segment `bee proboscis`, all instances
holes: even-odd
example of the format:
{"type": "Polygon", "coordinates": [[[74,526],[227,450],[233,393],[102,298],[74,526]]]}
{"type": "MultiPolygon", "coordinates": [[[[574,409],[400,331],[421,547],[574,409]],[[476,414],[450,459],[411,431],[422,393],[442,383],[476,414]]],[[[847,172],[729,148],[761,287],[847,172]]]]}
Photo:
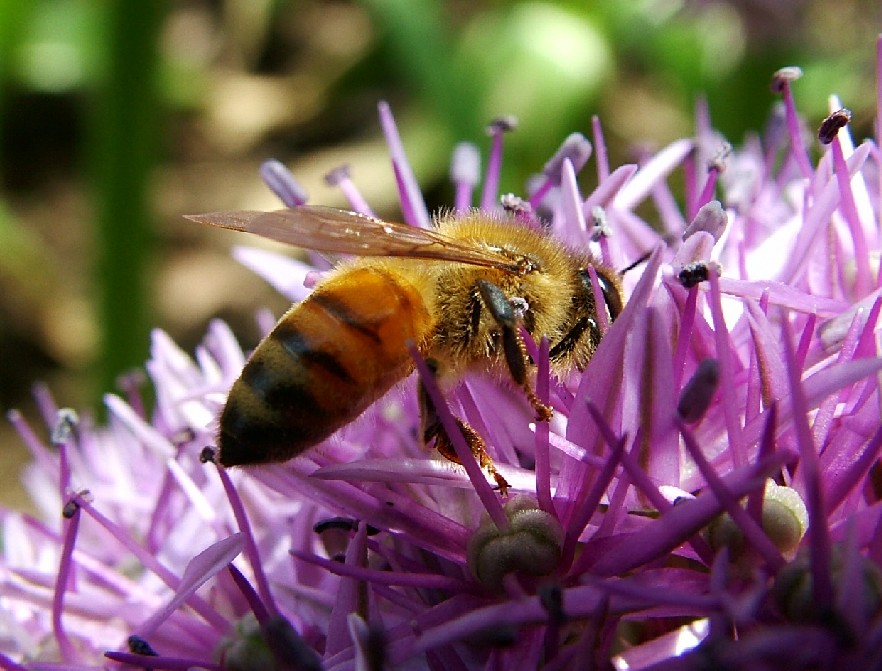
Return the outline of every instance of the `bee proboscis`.
{"type": "MultiPolygon", "coordinates": [[[[547,337],[551,367],[558,374],[586,366],[602,335],[598,309],[613,320],[623,308],[619,275],[586,253],[569,249],[553,236],[503,215],[476,211],[443,217],[430,229],[398,224],[339,209],[306,205],[273,212],[243,211],[209,213],[188,217],[195,221],[246,232],[322,252],[354,255],[336,266],[305,300],[291,307],[250,356],[221,413],[218,441],[220,463],[226,466],[286,461],[304,452],[350,422],[415,368],[407,346],[412,341],[446,387],[472,369],[488,371],[508,378],[522,388],[539,420],[549,420],[552,410],[537,399],[530,382],[531,363],[520,333],[521,326],[536,339],[547,337]],[[590,268],[594,269],[597,285],[592,282],[590,268]]],[[[421,386],[422,438],[454,461],[459,461],[427,395],[421,386]]],[[[482,438],[463,420],[456,421],[480,464],[504,491],[508,486],[487,454],[482,438]]]]}

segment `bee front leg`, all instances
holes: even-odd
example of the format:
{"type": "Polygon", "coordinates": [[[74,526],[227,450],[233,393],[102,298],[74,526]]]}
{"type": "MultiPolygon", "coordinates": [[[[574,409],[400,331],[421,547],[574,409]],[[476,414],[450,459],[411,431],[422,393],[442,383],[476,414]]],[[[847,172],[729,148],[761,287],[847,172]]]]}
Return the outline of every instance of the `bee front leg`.
{"type": "Polygon", "coordinates": [[[519,331],[515,311],[510,302],[500,288],[491,282],[482,279],[477,281],[477,286],[484,303],[492,316],[501,329],[503,349],[507,367],[513,380],[524,389],[526,395],[536,414],[537,421],[549,421],[553,415],[551,407],[541,402],[536,395],[531,386],[527,375],[527,356],[526,349],[519,331]]]}
{"type": "MultiPolygon", "coordinates": [[[[423,384],[419,383],[418,395],[420,410],[422,439],[427,446],[434,440],[434,446],[442,456],[451,461],[458,464],[462,463],[458,456],[449,436],[443,427],[437,413],[436,409],[423,384]]],[[[455,421],[470,450],[480,466],[495,482],[502,496],[506,496],[510,486],[503,476],[498,472],[492,459],[487,452],[485,443],[477,431],[460,418],[453,416],[455,421]]],[[[438,364],[432,359],[427,359],[426,363],[434,376],[437,372],[438,364]]]]}

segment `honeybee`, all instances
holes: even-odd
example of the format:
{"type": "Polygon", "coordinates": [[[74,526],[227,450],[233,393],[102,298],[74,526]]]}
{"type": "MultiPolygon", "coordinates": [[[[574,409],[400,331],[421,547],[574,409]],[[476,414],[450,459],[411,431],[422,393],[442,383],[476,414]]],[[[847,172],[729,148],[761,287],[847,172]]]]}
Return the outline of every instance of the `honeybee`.
{"type": "MultiPolygon", "coordinates": [[[[548,337],[551,368],[558,374],[585,367],[602,338],[596,311],[601,309],[613,320],[623,308],[619,275],[584,252],[573,251],[545,232],[520,224],[506,216],[477,211],[441,217],[433,229],[416,228],[334,208],[306,205],[273,212],[241,211],[212,213],[188,217],[195,221],[246,232],[317,251],[355,255],[332,270],[306,299],[290,308],[252,354],[230,392],[219,421],[219,462],[225,466],[281,462],[299,455],[350,422],[416,367],[407,347],[411,341],[431,365],[445,388],[475,368],[508,377],[522,389],[540,421],[550,419],[552,410],[537,399],[530,382],[530,361],[520,332],[521,326],[535,338],[548,337]],[[589,267],[595,270],[603,305],[596,304],[589,267]]],[[[459,461],[424,387],[419,388],[423,440],[454,461],[459,461]]],[[[495,468],[479,435],[463,420],[456,421],[477,460],[504,493],[508,485],[495,468]]]]}

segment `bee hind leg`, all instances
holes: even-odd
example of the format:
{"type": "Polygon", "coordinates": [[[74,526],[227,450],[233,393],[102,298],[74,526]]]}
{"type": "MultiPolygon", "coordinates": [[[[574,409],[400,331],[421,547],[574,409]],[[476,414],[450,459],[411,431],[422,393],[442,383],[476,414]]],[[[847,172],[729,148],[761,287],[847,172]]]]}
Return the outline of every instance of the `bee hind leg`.
{"type": "Polygon", "coordinates": [[[499,287],[486,280],[478,280],[477,286],[484,303],[492,316],[501,329],[503,349],[507,367],[514,382],[523,388],[528,400],[535,411],[537,421],[549,421],[553,415],[551,407],[541,402],[536,395],[529,381],[527,373],[527,363],[528,358],[523,340],[519,331],[517,317],[511,303],[499,287]]]}
{"type": "MultiPolygon", "coordinates": [[[[450,437],[443,427],[435,407],[424,387],[421,383],[419,389],[419,400],[423,442],[428,446],[434,439],[434,446],[442,456],[454,463],[462,464],[453,445],[450,437]]],[[[463,420],[454,416],[455,421],[470,450],[481,468],[493,479],[502,496],[506,496],[510,485],[498,471],[492,459],[486,450],[486,446],[483,440],[476,430],[463,420]]],[[[437,373],[437,363],[429,358],[427,362],[433,374],[437,373]]]]}

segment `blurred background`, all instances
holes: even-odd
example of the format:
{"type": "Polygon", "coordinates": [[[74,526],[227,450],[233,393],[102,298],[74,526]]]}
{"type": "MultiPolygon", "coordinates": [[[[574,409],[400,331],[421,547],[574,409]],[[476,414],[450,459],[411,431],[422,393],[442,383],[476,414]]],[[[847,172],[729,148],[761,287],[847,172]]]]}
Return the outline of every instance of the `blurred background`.
{"type": "MultiPolygon", "coordinates": [[[[100,394],[116,389],[118,375],[141,367],[148,354],[150,328],[161,327],[190,352],[213,316],[227,319],[247,349],[257,344],[254,310],[265,306],[279,314],[288,304],[229,256],[229,247],[245,241],[230,233],[204,229],[181,218],[182,214],[224,209],[279,207],[256,175],[260,161],[274,156],[290,166],[318,204],[343,205],[340,194],[323,183],[323,175],[344,162],[374,209],[387,218],[398,218],[393,177],[375,113],[378,100],[391,102],[405,146],[432,208],[453,202],[447,174],[451,146],[462,139],[488,146],[484,128],[492,117],[514,113],[521,121],[516,132],[508,136],[502,190],[522,193],[525,177],[538,170],[570,131],[590,132],[591,115],[600,115],[614,165],[633,159],[636,147],[657,147],[691,132],[694,106],[700,95],[707,100],[714,125],[737,145],[747,131],[762,128],[775,98],[768,88],[772,72],[785,65],[800,65],[806,74],[795,86],[796,103],[814,128],[826,114],[827,95],[835,91],[854,112],[854,133],[860,138],[871,135],[875,92],[874,38],[882,28],[882,4],[875,0],[692,0],[529,2],[506,0],[145,0],[0,0],[0,409],[19,408],[38,424],[31,389],[37,381],[48,384],[59,404],[100,414],[100,394]]],[[[25,450],[4,419],[0,425],[0,503],[24,505],[17,478],[25,450]]],[[[589,190],[592,170],[585,170],[583,189],[589,190]]]]}

